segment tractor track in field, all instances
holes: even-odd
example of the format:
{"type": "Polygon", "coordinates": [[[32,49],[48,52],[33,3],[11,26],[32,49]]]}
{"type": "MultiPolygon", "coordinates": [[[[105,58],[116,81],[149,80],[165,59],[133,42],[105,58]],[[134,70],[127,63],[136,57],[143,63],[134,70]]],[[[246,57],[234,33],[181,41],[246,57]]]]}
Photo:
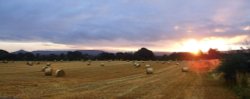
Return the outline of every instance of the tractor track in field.
{"type": "MultiPolygon", "coordinates": [[[[87,95],[100,95],[99,98],[105,98],[103,99],[110,98],[130,98],[128,99],[133,98],[135,97],[139,99],[210,99],[204,95],[205,93],[203,85],[202,76],[203,78],[202,74],[192,73],[185,73],[181,72],[181,68],[174,65],[167,67],[157,71],[154,75],[150,75],[140,74],[130,76],[114,79],[109,80],[97,83],[91,83],[90,85],[94,84],[94,88],[87,89],[87,90],[82,87],[77,86],[79,87],[76,89],[72,89],[68,92],[79,92],[82,98],[83,97],[90,97],[87,95]]],[[[228,99],[226,95],[221,99],[228,99]]],[[[85,86],[86,88],[86,85],[82,85],[85,86]]]]}
{"type": "MultiPolygon", "coordinates": [[[[68,92],[75,92],[80,91],[82,93],[86,93],[93,92],[99,90],[107,89],[111,87],[118,86],[123,84],[139,82],[142,84],[146,83],[148,82],[140,82],[144,79],[150,79],[157,78],[158,75],[156,74],[160,74],[164,72],[164,71],[168,71],[169,73],[173,73],[170,71],[174,69],[172,68],[177,68],[174,66],[170,66],[165,68],[164,68],[155,72],[154,75],[146,75],[145,72],[141,73],[142,74],[137,74],[124,77],[120,78],[109,79],[107,80],[95,82],[91,82],[86,84],[74,86],[70,88],[64,89],[60,89],[51,91],[51,92],[55,92],[55,93],[48,94],[43,96],[47,97],[54,96],[60,94],[60,93],[64,93],[65,90],[68,92]]],[[[140,68],[145,68],[143,67],[142,67],[140,68]]],[[[150,80],[148,81],[153,81],[151,80],[150,80]]],[[[131,68],[133,68],[132,66],[131,68]]],[[[171,74],[170,76],[172,76],[171,74]]]]}

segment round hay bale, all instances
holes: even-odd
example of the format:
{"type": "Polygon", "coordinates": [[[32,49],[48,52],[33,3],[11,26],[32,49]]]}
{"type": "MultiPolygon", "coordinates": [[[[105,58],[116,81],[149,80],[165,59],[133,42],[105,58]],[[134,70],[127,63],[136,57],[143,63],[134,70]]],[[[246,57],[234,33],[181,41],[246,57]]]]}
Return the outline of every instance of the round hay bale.
{"type": "Polygon", "coordinates": [[[57,77],[64,77],[65,75],[65,71],[61,69],[57,69],[59,70],[56,70],[55,75],[57,77]]]}
{"type": "Polygon", "coordinates": [[[187,67],[182,67],[182,72],[188,72],[189,68],[187,67]]]}
{"type": "Polygon", "coordinates": [[[146,74],[153,74],[153,68],[151,66],[150,68],[146,68],[146,74]]]}
{"type": "Polygon", "coordinates": [[[51,66],[51,63],[47,63],[46,66],[51,66]]]}
{"type": "Polygon", "coordinates": [[[90,60],[88,60],[87,65],[91,65],[92,61],[90,60]]]}
{"type": "Polygon", "coordinates": [[[105,66],[104,63],[101,63],[100,66],[105,66]]]}
{"type": "Polygon", "coordinates": [[[150,68],[152,66],[148,64],[145,65],[146,68],[150,68]]]}
{"type": "Polygon", "coordinates": [[[39,63],[41,62],[37,62],[37,65],[41,64],[39,63]]]}
{"type": "Polygon", "coordinates": [[[136,68],[140,67],[140,64],[138,63],[134,63],[134,65],[136,68]]]}
{"type": "Polygon", "coordinates": [[[45,69],[49,67],[48,66],[44,66],[41,71],[44,72],[45,72],[45,69]]]}
{"type": "Polygon", "coordinates": [[[27,65],[32,66],[33,66],[33,62],[30,61],[26,63],[27,65]]]}
{"type": "Polygon", "coordinates": [[[53,68],[49,67],[44,70],[45,76],[52,76],[52,69],[53,68]]]}
{"type": "Polygon", "coordinates": [[[176,65],[179,65],[179,63],[176,63],[176,65]]]}

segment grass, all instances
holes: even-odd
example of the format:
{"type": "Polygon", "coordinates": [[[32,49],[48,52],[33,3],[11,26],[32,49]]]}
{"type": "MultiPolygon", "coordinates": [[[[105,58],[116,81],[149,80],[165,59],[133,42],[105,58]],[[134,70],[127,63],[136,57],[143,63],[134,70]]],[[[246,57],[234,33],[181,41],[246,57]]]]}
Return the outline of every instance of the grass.
{"type": "Polygon", "coordinates": [[[240,99],[250,99],[250,93],[249,95],[250,91],[250,88],[248,87],[249,88],[238,87],[240,86],[235,86],[231,88],[237,95],[240,99]]]}
{"type": "Polygon", "coordinates": [[[132,99],[136,98],[147,99],[218,99],[237,99],[236,95],[231,91],[225,88],[220,81],[215,80],[208,77],[208,73],[204,71],[209,71],[215,66],[208,66],[207,62],[199,62],[199,63],[184,61],[178,66],[174,62],[162,64],[162,62],[148,61],[144,63],[140,62],[142,66],[138,68],[134,67],[132,62],[120,61],[113,61],[109,62],[105,61],[93,61],[89,67],[86,62],[75,61],[71,62],[51,62],[53,68],[65,69],[66,77],[58,78],[54,76],[44,76],[44,72],[41,72],[42,67],[46,65],[46,62],[41,62],[41,64],[27,67],[26,62],[19,62],[4,64],[0,64],[0,97],[10,97],[26,99],[100,99],[132,99]],[[145,64],[150,64],[154,69],[154,74],[148,76],[145,71],[145,64]],[[182,66],[189,66],[192,72],[185,73],[180,71],[182,66]],[[100,66],[101,63],[105,63],[105,66],[100,66]],[[190,64],[196,64],[191,66],[190,64]],[[200,70],[201,72],[196,72],[200,70]]]}

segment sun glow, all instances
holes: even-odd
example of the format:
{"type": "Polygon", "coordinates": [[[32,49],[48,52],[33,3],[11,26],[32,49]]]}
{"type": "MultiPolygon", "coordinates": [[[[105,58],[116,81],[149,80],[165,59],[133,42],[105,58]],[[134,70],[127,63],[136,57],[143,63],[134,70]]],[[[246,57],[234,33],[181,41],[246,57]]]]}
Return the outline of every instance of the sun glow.
{"type": "Polygon", "coordinates": [[[235,45],[235,43],[238,43],[244,41],[244,39],[248,38],[248,36],[244,35],[240,35],[242,36],[236,36],[232,38],[223,38],[215,37],[211,37],[200,39],[199,40],[191,38],[192,39],[185,39],[181,41],[181,45],[179,45],[178,51],[190,52],[194,54],[198,54],[201,49],[202,52],[206,52],[211,48],[215,48],[219,50],[224,51],[232,49],[238,49],[243,46],[239,45],[235,45]]]}
{"type": "Polygon", "coordinates": [[[183,49],[194,54],[198,54],[199,48],[199,44],[197,40],[193,39],[188,39],[190,40],[186,40],[188,41],[183,44],[183,49]]]}
{"type": "Polygon", "coordinates": [[[189,39],[183,40],[181,46],[179,47],[180,51],[190,52],[194,54],[198,54],[200,52],[198,51],[206,52],[211,48],[215,48],[219,50],[229,50],[231,48],[236,49],[238,49],[236,48],[240,46],[233,46],[229,44],[232,44],[239,41],[240,40],[236,38],[243,38],[241,37],[237,37],[229,39],[224,38],[208,37],[210,38],[206,38],[199,40],[193,39],[189,39]]]}
{"type": "Polygon", "coordinates": [[[200,50],[204,52],[206,52],[211,48],[216,48],[222,50],[226,50],[227,48],[227,44],[225,40],[221,39],[209,38],[207,38],[199,41],[194,39],[190,39],[183,43],[183,47],[182,49],[186,51],[190,52],[194,54],[198,54],[200,50]]]}

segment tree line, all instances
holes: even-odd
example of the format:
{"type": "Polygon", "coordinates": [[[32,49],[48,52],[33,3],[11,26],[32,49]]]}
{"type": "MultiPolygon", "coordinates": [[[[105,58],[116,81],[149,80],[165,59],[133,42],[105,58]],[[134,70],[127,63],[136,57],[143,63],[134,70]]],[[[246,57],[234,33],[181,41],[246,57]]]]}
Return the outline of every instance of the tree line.
{"type": "Polygon", "coordinates": [[[56,61],[63,60],[67,61],[86,60],[190,60],[209,59],[217,59],[221,58],[224,54],[223,54],[216,49],[210,49],[206,54],[201,51],[197,54],[195,55],[191,53],[187,52],[174,52],[168,55],[166,55],[158,56],[154,55],[153,51],[150,50],[146,48],[142,48],[137,51],[133,52],[122,52],[112,53],[104,52],[97,55],[82,54],[81,52],[77,51],[70,51],[65,54],[62,54],[64,53],[58,55],[54,54],[44,55],[38,54],[34,54],[30,52],[22,53],[8,53],[10,52],[4,50],[0,50],[0,60],[6,60],[25,61],[43,61],[41,60],[51,61],[58,60],[56,61]]]}
{"type": "Polygon", "coordinates": [[[223,74],[223,77],[226,85],[233,91],[238,95],[239,99],[250,99],[250,83],[249,79],[250,67],[250,48],[246,49],[242,49],[237,51],[231,51],[225,55],[224,55],[218,68],[217,67],[217,72],[223,74]]]}

